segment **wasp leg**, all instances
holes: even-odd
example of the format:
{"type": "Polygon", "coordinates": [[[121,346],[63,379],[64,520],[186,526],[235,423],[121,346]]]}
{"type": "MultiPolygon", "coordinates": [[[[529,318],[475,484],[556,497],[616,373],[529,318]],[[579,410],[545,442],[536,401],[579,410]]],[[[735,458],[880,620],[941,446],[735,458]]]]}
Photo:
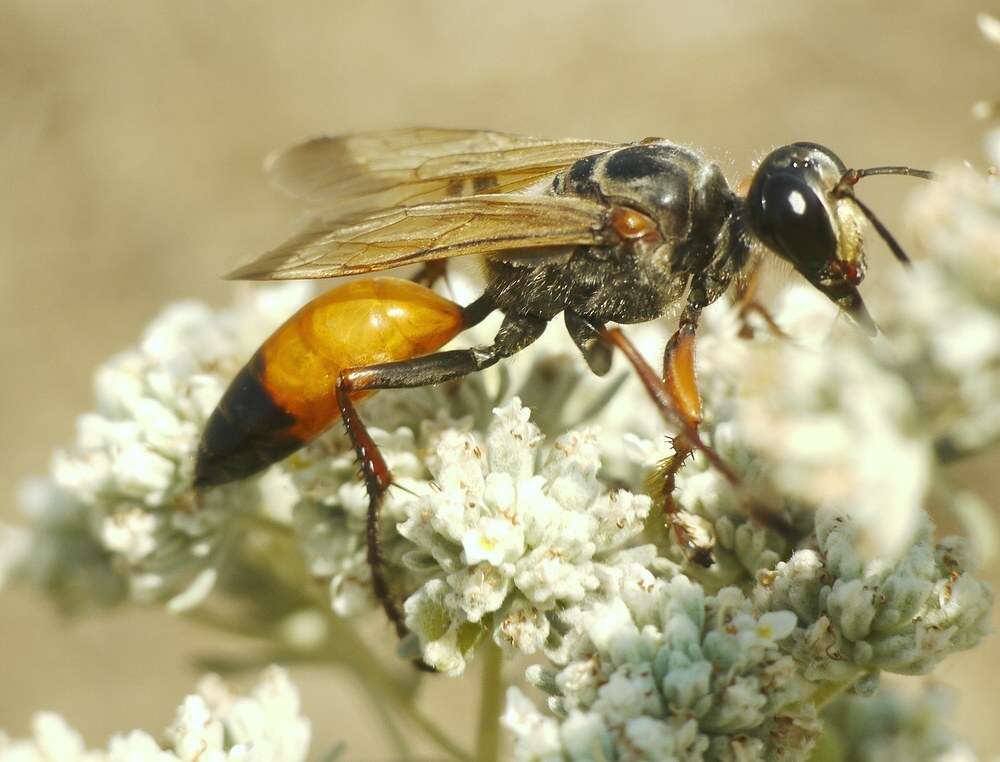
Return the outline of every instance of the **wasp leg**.
{"type": "Polygon", "coordinates": [[[489,367],[528,346],[542,334],[547,322],[533,318],[507,317],[490,346],[440,352],[408,360],[378,364],[342,370],[337,380],[336,396],[346,430],[360,462],[369,502],[366,530],[367,558],[371,570],[373,589],[384,610],[401,638],[407,634],[404,618],[388,587],[379,540],[380,510],[382,498],[392,482],[392,475],[380,451],[357,412],[349,395],[358,391],[427,386],[450,381],[489,367]]]}
{"type": "Polygon", "coordinates": [[[675,453],[661,463],[654,475],[654,493],[659,497],[667,526],[673,530],[675,538],[689,560],[706,567],[713,563],[711,542],[699,541],[685,522],[674,499],[677,475],[684,464],[693,455],[695,447],[688,432],[697,431],[702,419],[702,406],[694,370],[695,324],[683,322],[668,342],[664,352],[663,379],[677,411],[686,424],[670,442],[675,453]]]}
{"type": "Polygon", "coordinates": [[[413,276],[412,281],[430,288],[439,280],[445,276],[447,268],[447,262],[444,258],[440,260],[432,260],[425,262],[413,276]]]}
{"type": "Polygon", "coordinates": [[[761,268],[759,262],[750,271],[745,279],[737,283],[734,301],[738,311],[740,322],[739,337],[746,339],[753,339],[755,332],[749,321],[749,315],[754,314],[759,315],[771,333],[780,338],[787,338],[787,334],[782,330],[767,307],[758,300],[757,295],[759,284],[761,268]]]}
{"type": "Polygon", "coordinates": [[[703,451],[708,459],[734,487],[738,488],[742,485],[739,478],[718,454],[701,440],[698,429],[701,419],[701,403],[694,377],[693,354],[696,320],[682,321],[681,326],[667,345],[664,378],[660,377],[620,329],[604,329],[601,334],[605,341],[619,348],[634,367],[649,395],[668,424],[680,429],[672,441],[674,452],[651,476],[651,491],[663,508],[665,522],[689,560],[703,566],[710,566],[713,562],[711,545],[697,539],[691,529],[682,519],[672,497],[677,473],[696,448],[703,451]]]}
{"type": "Polygon", "coordinates": [[[648,392],[667,422],[680,428],[672,441],[674,453],[664,461],[651,476],[651,492],[663,508],[665,524],[672,533],[688,560],[703,566],[710,566],[713,561],[711,544],[698,539],[682,518],[673,497],[677,473],[696,448],[702,450],[713,464],[734,487],[740,487],[740,479],[714,450],[701,440],[698,430],[701,419],[701,401],[694,374],[694,345],[697,323],[696,318],[692,320],[682,320],[680,327],[667,344],[664,360],[664,375],[660,377],[619,329],[606,330],[603,334],[608,341],[619,347],[635,368],[648,392]]]}
{"type": "Polygon", "coordinates": [[[666,383],[648,363],[632,343],[619,328],[602,328],[601,338],[620,350],[636,371],[647,393],[667,424],[680,429],[690,440],[694,448],[702,452],[714,468],[734,487],[741,487],[741,480],[732,468],[708,445],[702,440],[696,427],[689,424],[683,415],[677,411],[671,392],[666,383]]]}
{"type": "Polygon", "coordinates": [[[610,369],[612,360],[612,346],[602,339],[601,332],[604,327],[595,324],[586,318],[567,310],[564,315],[567,331],[582,354],[592,372],[598,376],[605,376],[610,369]]]}
{"type": "Polygon", "coordinates": [[[743,508],[756,521],[788,537],[793,537],[793,528],[786,518],[748,494],[740,478],[718,453],[701,439],[698,428],[701,421],[701,402],[694,373],[694,344],[697,315],[694,320],[682,318],[680,327],[667,344],[664,360],[664,379],[660,378],[627,337],[618,329],[604,329],[601,336],[621,350],[635,368],[647,391],[668,424],[678,427],[679,431],[672,441],[674,455],[666,459],[651,476],[653,497],[660,497],[666,519],[689,560],[706,566],[712,563],[711,549],[696,541],[689,527],[678,521],[676,505],[672,499],[678,471],[695,450],[701,451],[710,463],[742,497],[743,508]]]}

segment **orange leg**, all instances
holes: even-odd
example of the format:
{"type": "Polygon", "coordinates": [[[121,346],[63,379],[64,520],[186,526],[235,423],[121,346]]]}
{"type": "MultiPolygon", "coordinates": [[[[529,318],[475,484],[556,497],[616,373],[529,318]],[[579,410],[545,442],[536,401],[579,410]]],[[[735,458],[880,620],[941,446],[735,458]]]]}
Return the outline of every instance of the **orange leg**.
{"type": "Polygon", "coordinates": [[[665,520],[689,561],[708,567],[713,563],[711,547],[698,541],[684,522],[674,499],[677,475],[683,465],[694,453],[695,446],[688,433],[692,430],[697,432],[702,419],[702,403],[695,376],[694,360],[695,328],[690,324],[682,324],[672,337],[665,348],[663,378],[678,413],[686,425],[672,440],[674,454],[666,459],[651,477],[655,480],[653,492],[662,500],[665,520]]]}
{"type": "MultiPolygon", "coordinates": [[[[690,417],[680,412],[670,387],[645,360],[632,343],[618,328],[606,328],[601,331],[601,337],[613,346],[618,348],[633,366],[645,388],[661,415],[668,424],[679,428],[688,439],[693,448],[703,452],[708,460],[731,485],[738,488],[741,484],[741,480],[727,463],[709,446],[701,439],[696,425],[692,425],[690,417]]],[[[688,386],[697,393],[695,383],[692,375],[688,386]]],[[[700,420],[700,397],[699,399],[699,422],[700,420]]]]}
{"type": "Polygon", "coordinates": [[[739,313],[741,326],[739,336],[745,339],[752,339],[754,335],[754,330],[748,319],[751,314],[756,314],[761,317],[771,332],[776,336],[783,338],[787,337],[770,312],[757,298],[757,292],[759,287],[760,265],[753,267],[746,279],[737,284],[736,291],[735,304],[739,313]]]}
{"type": "Polygon", "coordinates": [[[646,389],[666,421],[680,429],[671,442],[675,453],[665,460],[651,476],[651,492],[663,506],[665,522],[688,559],[703,566],[709,566],[713,563],[711,546],[699,540],[684,521],[673,498],[677,474],[684,463],[696,449],[701,450],[709,460],[734,487],[740,487],[740,479],[712,448],[705,444],[699,434],[698,427],[702,419],[701,400],[694,373],[694,351],[695,325],[685,322],[668,342],[665,353],[663,378],[658,375],[619,329],[607,329],[601,334],[607,341],[620,349],[636,370],[646,389]]]}
{"type": "Polygon", "coordinates": [[[690,526],[686,524],[673,498],[677,475],[683,465],[696,450],[701,451],[712,465],[742,497],[744,508],[753,519],[787,536],[791,534],[792,528],[783,517],[748,494],[740,478],[715,450],[702,440],[698,429],[702,419],[702,407],[694,370],[695,323],[682,320],[681,326],[668,343],[665,351],[663,378],[658,375],[619,329],[604,329],[601,334],[606,341],[620,349],[635,369],[651,398],[667,423],[679,429],[672,441],[674,454],[663,461],[650,477],[650,492],[662,505],[667,526],[690,561],[708,567],[713,562],[711,545],[699,540],[690,526]]]}

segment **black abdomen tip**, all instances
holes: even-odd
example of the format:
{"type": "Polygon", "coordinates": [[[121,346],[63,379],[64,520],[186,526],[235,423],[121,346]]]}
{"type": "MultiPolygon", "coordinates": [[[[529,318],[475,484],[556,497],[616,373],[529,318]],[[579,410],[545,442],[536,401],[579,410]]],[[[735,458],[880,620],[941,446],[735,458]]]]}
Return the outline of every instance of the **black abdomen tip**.
{"type": "Polygon", "coordinates": [[[262,360],[256,355],[241,370],[233,380],[207,422],[200,441],[195,463],[194,488],[199,489],[223,484],[252,476],[303,446],[304,442],[287,431],[297,423],[295,419],[275,403],[261,380],[262,360]]]}

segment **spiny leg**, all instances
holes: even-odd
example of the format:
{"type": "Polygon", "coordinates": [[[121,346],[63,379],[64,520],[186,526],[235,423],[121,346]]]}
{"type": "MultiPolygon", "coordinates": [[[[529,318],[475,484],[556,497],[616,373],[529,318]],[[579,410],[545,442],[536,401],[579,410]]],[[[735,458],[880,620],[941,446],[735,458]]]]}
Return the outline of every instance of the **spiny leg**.
{"type": "Polygon", "coordinates": [[[662,496],[665,515],[690,560],[706,565],[711,564],[711,552],[696,542],[687,528],[670,518],[678,515],[672,497],[678,471],[695,450],[701,451],[710,463],[742,497],[744,509],[754,520],[788,537],[792,535],[793,529],[787,519],[749,494],[740,478],[718,453],[701,439],[698,428],[701,420],[701,402],[694,373],[694,341],[697,325],[697,312],[691,320],[692,311],[688,310],[681,319],[679,328],[667,345],[664,358],[664,379],[660,378],[620,329],[606,329],[601,333],[605,339],[620,349],[634,367],[653,401],[667,422],[680,428],[673,440],[674,455],[664,461],[651,477],[654,482],[654,492],[662,496]]]}
{"type": "Polygon", "coordinates": [[[740,322],[739,337],[751,340],[754,336],[754,329],[749,320],[750,314],[757,314],[764,322],[770,331],[777,337],[786,338],[786,334],[780,327],[766,306],[758,300],[757,295],[760,280],[761,266],[759,262],[748,272],[746,277],[739,281],[735,287],[734,303],[738,311],[740,322]]]}
{"type": "Polygon", "coordinates": [[[663,379],[673,401],[685,424],[671,442],[674,453],[664,461],[653,475],[655,482],[655,493],[660,499],[667,524],[673,531],[678,543],[689,560],[706,567],[711,565],[713,561],[711,546],[697,540],[681,517],[679,509],[674,499],[677,475],[684,464],[694,453],[695,446],[688,432],[693,430],[697,432],[702,421],[702,405],[694,370],[695,324],[682,323],[665,347],[663,366],[663,379]]]}
{"type": "Polygon", "coordinates": [[[636,371],[645,389],[666,423],[679,428],[689,439],[694,448],[704,453],[707,459],[732,486],[737,487],[741,486],[741,480],[732,468],[707,444],[701,438],[696,427],[690,424],[684,415],[677,411],[671,391],[667,384],[647,362],[634,345],[619,328],[603,328],[600,333],[603,339],[620,350],[636,371]]]}
{"type": "MultiPolygon", "coordinates": [[[[506,317],[492,345],[467,349],[446,351],[402,361],[385,363],[343,370],[339,375],[336,388],[336,396],[346,430],[359,460],[369,500],[366,529],[367,559],[371,570],[373,589],[384,610],[401,638],[407,634],[404,617],[386,582],[379,538],[381,500],[392,483],[392,475],[380,451],[357,412],[350,395],[357,392],[384,389],[420,387],[447,382],[491,366],[531,344],[544,330],[547,322],[529,317],[506,317]]],[[[469,325],[482,319],[489,310],[477,302],[469,306],[469,325]]]]}
{"type": "Polygon", "coordinates": [[[694,376],[693,350],[696,322],[690,320],[683,324],[667,345],[663,377],[659,377],[624,334],[618,329],[607,329],[573,313],[566,312],[566,324],[569,332],[593,371],[598,375],[604,375],[610,367],[612,346],[617,346],[635,367],[649,394],[668,423],[679,426],[680,430],[672,441],[674,452],[651,477],[652,495],[663,506],[666,525],[670,528],[689,560],[708,567],[712,563],[711,548],[697,541],[688,527],[680,518],[673,497],[676,474],[695,448],[692,440],[701,421],[701,402],[694,376]]]}
{"type": "Polygon", "coordinates": [[[661,464],[651,477],[653,495],[658,498],[663,508],[665,521],[688,560],[709,567],[713,562],[711,546],[699,541],[689,527],[682,519],[673,497],[677,473],[696,448],[702,450],[710,461],[733,486],[738,488],[742,485],[739,478],[718,454],[701,440],[698,430],[701,419],[701,401],[694,375],[694,343],[697,321],[682,321],[681,326],[667,344],[664,360],[664,374],[662,379],[646,361],[627,337],[618,329],[606,329],[602,334],[608,342],[619,348],[636,370],[648,393],[666,421],[680,429],[671,442],[674,453],[661,464]]]}
{"type": "Polygon", "coordinates": [[[353,371],[344,371],[337,380],[336,395],[345,430],[352,443],[361,466],[361,473],[370,502],[366,520],[366,542],[367,560],[372,571],[372,585],[376,598],[380,601],[387,616],[394,626],[399,637],[404,637],[407,632],[402,613],[389,593],[387,582],[382,572],[381,549],[378,536],[380,501],[392,482],[391,473],[382,455],[356,410],[349,394],[358,382],[347,375],[353,371]]]}

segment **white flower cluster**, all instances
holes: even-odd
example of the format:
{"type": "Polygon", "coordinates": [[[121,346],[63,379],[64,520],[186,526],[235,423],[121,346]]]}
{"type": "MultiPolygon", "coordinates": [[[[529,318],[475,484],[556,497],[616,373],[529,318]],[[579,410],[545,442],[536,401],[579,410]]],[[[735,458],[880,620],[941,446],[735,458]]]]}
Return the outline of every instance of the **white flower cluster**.
{"type": "MultiPolygon", "coordinates": [[[[620,437],[611,432],[599,438],[595,430],[567,430],[567,416],[588,417],[590,404],[544,416],[549,433],[566,432],[544,447],[542,430],[527,420],[531,413],[516,396],[495,410],[499,390],[556,395],[566,384],[585,387],[583,397],[592,403],[606,396],[599,379],[587,379],[582,363],[555,362],[556,348],[543,345],[513,375],[503,368],[468,379],[456,388],[401,390],[380,395],[365,403],[363,415],[398,485],[388,492],[382,505],[381,542],[390,582],[401,596],[420,591],[407,605],[407,616],[429,650],[423,657],[443,671],[462,671],[465,657],[489,625],[499,643],[529,653],[545,640],[545,611],[576,600],[597,588],[595,569],[640,530],[649,506],[649,498],[607,489],[597,477],[606,450],[621,451],[620,437]],[[445,631],[431,637],[439,604],[449,610],[445,631]],[[448,604],[431,603],[447,594],[448,604]],[[607,522],[615,522],[614,531],[604,529],[607,522]]],[[[371,590],[365,540],[368,499],[349,443],[339,430],[325,435],[273,471],[288,489],[296,537],[315,579],[329,579],[332,608],[340,616],[352,616],[378,607],[371,590]]]]}
{"type": "MultiPolygon", "coordinates": [[[[354,616],[377,607],[370,585],[370,570],[366,558],[365,531],[369,498],[360,479],[354,452],[345,436],[338,430],[325,435],[273,470],[287,486],[285,497],[291,504],[292,522],[299,547],[314,578],[328,581],[332,610],[340,616],[354,616]]],[[[438,416],[446,417],[447,403],[436,390],[417,389],[377,396],[362,408],[371,434],[378,443],[397,483],[409,490],[428,475],[421,454],[426,444],[413,434],[434,428],[431,423],[421,426],[422,421],[435,422],[438,416]]],[[[398,563],[409,548],[395,529],[395,524],[404,519],[398,508],[401,489],[392,487],[385,497],[380,528],[383,554],[388,562],[388,573],[395,589],[410,589],[420,581],[412,581],[398,563]]]]}
{"type": "Polygon", "coordinates": [[[257,486],[252,483],[237,484],[196,499],[191,489],[193,458],[204,421],[220,397],[228,379],[272,327],[308,297],[309,288],[298,285],[261,292],[232,309],[215,314],[199,303],[180,303],[169,308],[149,326],[139,346],[112,359],[95,374],[95,411],[80,416],[75,446],[54,455],[50,476],[25,488],[22,505],[37,527],[21,573],[51,588],[69,608],[79,607],[88,592],[95,601],[110,602],[127,593],[137,600],[169,599],[176,610],[194,606],[211,590],[217,575],[217,554],[235,515],[258,508],[257,486]]]}
{"type": "Polygon", "coordinates": [[[533,653],[541,649],[550,635],[551,617],[567,606],[577,605],[626,572],[620,567],[656,556],[653,546],[625,548],[642,530],[651,499],[621,490],[610,491],[596,478],[600,463],[596,430],[570,431],[543,450],[541,431],[529,421],[529,412],[517,398],[495,411],[495,417],[483,438],[449,429],[441,437],[429,461],[434,483],[413,489],[417,497],[403,502],[399,509],[406,517],[397,530],[416,547],[403,560],[415,569],[434,569],[434,575],[405,601],[406,623],[421,640],[424,660],[448,674],[461,672],[480,632],[488,632],[497,644],[508,650],[533,653]]]}
{"type": "Polygon", "coordinates": [[[840,681],[856,679],[859,670],[920,674],[928,672],[948,654],[974,646],[988,631],[992,594],[986,585],[971,575],[975,568],[964,541],[953,536],[934,543],[932,524],[924,515],[912,543],[895,560],[868,559],[858,543],[859,530],[851,516],[821,509],[816,516],[816,548],[798,550],[771,571],[759,573],[753,599],[759,610],[792,610],[800,622],[785,645],[799,663],[803,676],[814,681],[840,681]]]}
{"type": "MultiPolygon", "coordinates": [[[[908,381],[919,403],[924,429],[933,435],[939,452],[945,458],[974,452],[1000,439],[1000,184],[995,176],[984,176],[966,167],[944,171],[939,180],[915,196],[910,219],[925,249],[934,253],[933,261],[918,263],[911,277],[894,283],[887,298],[896,307],[885,327],[892,343],[883,348],[883,361],[908,381]]],[[[1000,141],[994,141],[992,161],[1000,165],[1000,141]]]]}
{"type": "MultiPolygon", "coordinates": [[[[919,400],[925,428],[934,434],[939,457],[949,459],[972,453],[1000,440],[1000,184],[997,180],[997,168],[1000,164],[1000,128],[995,127],[986,135],[985,146],[990,168],[986,173],[977,172],[968,165],[950,167],[914,198],[909,215],[914,231],[933,260],[918,267],[912,282],[896,285],[888,296],[897,307],[890,330],[896,355],[890,359],[895,370],[905,377],[919,400]]],[[[976,17],[980,31],[988,42],[1000,46],[1000,19],[982,12],[976,17]]],[[[973,112],[995,121],[998,113],[995,101],[976,104],[973,112]]]]}
{"type": "MultiPolygon", "coordinates": [[[[708,575],[694,570],[699,579],[710,586],[737,583],[783,558],[812,530],[812,511],[821,507],[851,514],[862,528],[857,537],[870,557],[894,555],[906,547],[917,524],[932,479],[935,460],[934,438],[921,424],[919,404],[904,378],[878,360],[879,349],[865,336],[839,319],[836,307],[809,285],[793,284],[780,295],[774,318],[788,337],[778,337],[764,328],[750,341],[739,339],[736,312],[722,303],[707,309],[698,344],[699,374],[713,446],[741,474],[746,486],[742,494],[736,493],[699,452],[677,477],[676,503],[685,513],[707,519],[713,526],[718,562],[708,575]],[[780,534],[746,518],[749,497],[790,525],[790,531],[780,534]]],[[[626,436],[632,460],[649,470],[672,453],[668,442],[626,436]]]]}
{"type": "Polygon", "coordinates": [[[796,626],[796,616],[788,611],[755,614],[750,600],[737,588],[728,587],[712,597],[682,575],[668,582],[651,579],[643,586],[634,586],[621,597],[573,614],[580,636],[562,669],[531,668],[529,678],[539,687],[553,694],[548,703],[556,717],[544,717],[515,689],[511,689],[504,721],[514,734],[517,760],[731,760],[798,759],[820,731],[812,706],[802,702],[812,692],[793,659],[778,648],[796,626]]]}
{"type": "MultiPolygon", "coordinates": [[[[423,659],[440,671],[458,674],[485,633],[506,649],[532,653],[543,647],[550,631],[549,615],[594,593],[636,558],[651,559],[656,551],[650,546],[621,550],[642,530],[651,500],[622,490],[608,490],[596,475],[601,465],[598,434],[595,429],[572,430],[546,446],[541,432],[529,419],[530,412],[516,397],[493,412],[483,431],[475,431],[469,418],[462,422],[430,417],[436,392],[423,392],[425,410],[418,391],[408,399],[410,425],[389,430],[371,429],[384,450],[398,487],[389,491],[382,509],[382,545],[395,589],[412,593],[405,602],[406,622],[419,638],[423,659]]],[[[331,579],[331,598],[335,612],[350,616],[373,606],[363,538],[368,501],[349,447],[340,439],[326,438],[293,459],[287,471],[301,498],[293,508],[297,532],[314,576],[331,579]]],[[[385,423],[392,417],[387,409],[372,410],[374,420],[385,423]]]]}
{"type": "MultiPolygon", "coordinates": [[[[918,422],[918,407],[903,379],[882,367],[872,356],[874,343],[852,329],[833,336],[820,347],[771,340],[749,358],[739,384],[737,422],[741,441],[765,461],[761,467],[782,496],[810,505],[850,513],[865,530],[858,535],[869,557],[897,555],[909,542],[929,486],[933,456],[932,440],[918,422]]],[[[788,290],[778,314],[792,336],[808,335],[795,330],[804,323],[835,323],[836,315],[822,295],[804,285],[788,290]]]]}
{"type": "Polygon", "coordinates": [[[0,762],[175,762],[276,762],[297,762],[306,759],[311,737],[310,722],[301,716],[298,691],[283,670],[275,667],[268,669],[247,696],[234,695],[218,677],[209,675],[201,681],[195,694],[187,696],[177,710],[175,719],[165,732],[166,746],[145,731],[137,730],[112,737],[105,750],[87,750],[83,738],[56,713],[42,712],[34,717],[32,739],[13,740],[0,731],[0,762]]]}
{"type": "Polygon", "coordinates": [[[925,673],[948,654],[972,646],[988,631],[992,596],[984,584],[969,575],[964,543],[955,537],[933,544],[929,522],[924,518],[915,540],[896,561],[868,561],[859,547],[851,518],[825,510],[818,513],[814,549],[800,549],[770,571],[759,571],[757,584],[749,595],[734,587],[725,587],[712,597],[682,574],[667,582],[652,576],[627,581],[612,600],[566,612],[571,634],[561,653],[550,652],[558,669],[529,669],[529,680],[552,696],[547,703],[555,716],[544,717],[516,690],[510,695],[506,723],[515,736],[519,760],[800,760],[806,757],[822,729],[814,713],[813,697],[882,670],[907,674],[925,673]]]}

